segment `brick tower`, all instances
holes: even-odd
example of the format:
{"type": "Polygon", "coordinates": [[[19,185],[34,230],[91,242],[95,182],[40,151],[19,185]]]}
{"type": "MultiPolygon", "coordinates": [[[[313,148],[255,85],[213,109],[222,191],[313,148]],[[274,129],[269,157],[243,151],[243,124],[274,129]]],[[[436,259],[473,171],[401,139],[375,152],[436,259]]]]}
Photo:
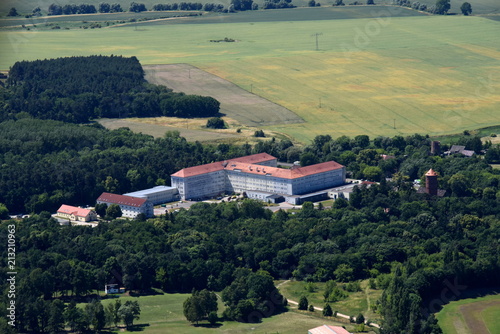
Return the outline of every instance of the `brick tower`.
{"type": "Polygon", "coordinates": [[[438,194],[438,179],[437,181],[438,174],[432,169],[431,169],[425,174],[426,178],[426,192],[430,195],[434,195],[434,196],[438,194]]]}

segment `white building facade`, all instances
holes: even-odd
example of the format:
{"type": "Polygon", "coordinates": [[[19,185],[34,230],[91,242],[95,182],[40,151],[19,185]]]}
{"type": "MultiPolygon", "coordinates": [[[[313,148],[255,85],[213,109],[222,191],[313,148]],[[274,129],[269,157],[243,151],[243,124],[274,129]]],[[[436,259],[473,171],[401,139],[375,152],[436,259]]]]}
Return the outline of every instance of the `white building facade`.
{"type": "Polygon", "coordinates": [[[179,200],[180,198],[179,192],[177,188],[173,187],[165,186],[157,186],[152,188],[138,191],[129,193],[123,194],[124,196],[128,196],[146,199],[155,205],[166,203],[179,200]]]}
{"type": "MultiPolygon", "coordinates": [[[[233,159],[226,161],[182,169],[182,170],[171,175],[172,186],[177,187],[182,199],[199,199],[215,196],[222,193],[243,192],[252,191],[253,196],[260,198],[256,192],[261,192],[265,194],[276,194],[286,196],[305,194],[341,185],[345,183],[346,168],[333,161],[326,162],[310,166],[285,169],[277,167],[277,159],[265,153],[255,155],[233,159]]],[[[294,204],[298,201],[293,200],[294,204]]]]}

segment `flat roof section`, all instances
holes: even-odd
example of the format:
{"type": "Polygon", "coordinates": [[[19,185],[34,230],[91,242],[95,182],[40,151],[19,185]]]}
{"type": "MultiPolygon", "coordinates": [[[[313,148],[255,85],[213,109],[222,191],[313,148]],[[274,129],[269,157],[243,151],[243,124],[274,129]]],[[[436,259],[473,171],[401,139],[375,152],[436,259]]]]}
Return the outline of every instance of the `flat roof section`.
{"type": "Polygon", "coordinates": [[[152,188],[151,188],[123,194],[125,196],[138,197],[145,196],[156,193],[169,190],[177,189],[177,188],[169,186],[156,186],[152,188]]]}

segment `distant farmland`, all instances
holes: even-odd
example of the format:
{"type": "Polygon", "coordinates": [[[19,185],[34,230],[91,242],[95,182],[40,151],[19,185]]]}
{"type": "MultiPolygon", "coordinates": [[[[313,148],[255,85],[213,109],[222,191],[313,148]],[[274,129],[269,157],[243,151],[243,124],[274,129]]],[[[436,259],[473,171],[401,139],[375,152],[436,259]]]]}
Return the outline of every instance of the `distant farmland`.
{"type": "Polygon", "coordinates": [[[274,11],[255,13],[256,22],[196,24],[196,19],[182,19],[165,24],[145,23],[137,27],[128,26],[97,30],[19,31],[0,33],[0,69],[7,69],[17,60],[93,54],[118,54],[138,57],[142,64],[190,64],[231,82],[243,89],[280,105],[304,119],[305,123],[269,125],[267,130],[282,132],[306,143],[319,134],[329,134],[333,136],[367,134],[371,136],[421,133],[447,134],[500,124],[500,46],[498,42],[500,23],[482,18],[457,16],[426,16],[400,7],[363,6],[358,8],[324,8],[325,13],[345,13],[346,17],[366,17],[355,19],[311,20],[321,8],[274,11]],[[302,16],[310,20],[282,21],[285,13],[302,16]],[[235,38],[234,43],[210,43],[211,39],[235,38]],[[402,13],[416,13],[414,17],[397,17],[402,13]],[[381,18],[366,18],[369,13],[381,18]],[[257,21],[266,14],[266,21],[257,21]],[[319,47],[316,51],[316,33],[319,47]]]}
{"type": "Polygon", "coordinates": [[[230,82],[208,73],[200,70],[193,66],[182,64],[174,65],[153,65],[145,66],[146,78],[149,82],[156,84],[164,85],[173,89],[178,92],[206,96],[211,96],[217,99],[221,104],[221,112],[247,126],[261,126],[284,124],[302,123],[304,121],[291,111],[285,108],[244,90],[230,82]]]}

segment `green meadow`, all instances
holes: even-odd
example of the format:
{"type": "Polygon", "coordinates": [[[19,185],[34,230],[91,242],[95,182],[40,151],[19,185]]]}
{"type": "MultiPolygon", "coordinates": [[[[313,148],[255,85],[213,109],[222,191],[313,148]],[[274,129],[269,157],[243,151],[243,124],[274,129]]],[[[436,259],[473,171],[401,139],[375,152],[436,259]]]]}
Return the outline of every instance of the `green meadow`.
{"type": "Polygon", "coordinates": [[[469,298],[451,302],[443,307],[443,308],[437,315],[438,322],[444,334],[458,334],[493,333],[500,333],[500,295],[496,294],[483,297],[469,298]]]}
{"type": "MultiPolygon", "coordinates": [[[[141,308],[141,314],[139,320],[134,321],[135,329],[148,334],[165,333],[193,334],[228,333],[278,333],[301,334],[306,333],[308,329],[320,326],[326,323],[331,324],[335,324],[335,322],[319,317],[290,311],[268,318],[263,319],[261,323],[240,323],[232,321],[224,322],[220,322],[214,327],[210,327],[206,321],[200,322],[200,326],[194,326],[187,321],[183,314],[183,303],[191,294],[161,294],[157,295],[134,297],[120,297],[122,304],[128,300],[137,300],[141,308]]],[[[114,302],[114,298],[102,300],[104,306],[110,303],[114,302]]],[[[219,316],[222,314],[223,306],[219,299],[219,316]]],[[[122,331],[114,330],[115,334],[122,331]]],[[[346,325],[340,323],[336,325],[346,325]]]]}
{"type": "MultiPolygon", "coordinates": [[[[283,12],[258,11],[255,17],[258,22],[218,23],[213,17],[208,21],[198,21],[194,18],[153,22],[90,30],[75,29],[51,31],[31,29],[0,32],[0,69],[7,70],[16,61],[79,55],[108,54],[135,56],[144,64],[162,64],[187,63],[228,80],[243,88],[289,109],[306,121],[305,123],[266,126],[267,130],[284,133],[305,144],[319,134],[329,134],[333,136],[366,134],[370,136],[422,133],[433,135],[450,134],[500,124],[500,65],[499,22],[478,17],[448,16],[422,16],[398,17],[401,13],[416,12],[397,7],[363,6],[360,11],[368,11],[376,17],[351,19],[283,21],[283,12]],[[235,38],[234,43],[210,43],[211,39],[235,38]],[[267,14],[266,22],[257,20],[267,14]]],[[[308,7],[288,11],[311,18],[308,7]]],[[[344,8],[330,8],[324,10],[341,12],[344,8]]]]}
{"type": "MultiPolygon", "coordinates": [[[[337,311],[343,314],[356,317],[360,313],[364,314],[365,319],[369,319],[376,324],[380,321],[380,316],[372,311],[371,306],[382,296],[382,290],[374,290],[368,288],[368,279],[361,282],[362,291],[356,292],[349,292],[348,298],[333,303],[329,303],[333,311],[337,311]]],[[[279,286],[279,288],[281,293],[288,299],[298,302],[303,295],[308,299],[309,304],[312,304],[316,307],[324,308],[326,304],[323,296],[325,289],[326,283],[316,282],[312,284],[312,289],[308,287],[308,283],[300,281],[289,281],[279,286]]]]}

